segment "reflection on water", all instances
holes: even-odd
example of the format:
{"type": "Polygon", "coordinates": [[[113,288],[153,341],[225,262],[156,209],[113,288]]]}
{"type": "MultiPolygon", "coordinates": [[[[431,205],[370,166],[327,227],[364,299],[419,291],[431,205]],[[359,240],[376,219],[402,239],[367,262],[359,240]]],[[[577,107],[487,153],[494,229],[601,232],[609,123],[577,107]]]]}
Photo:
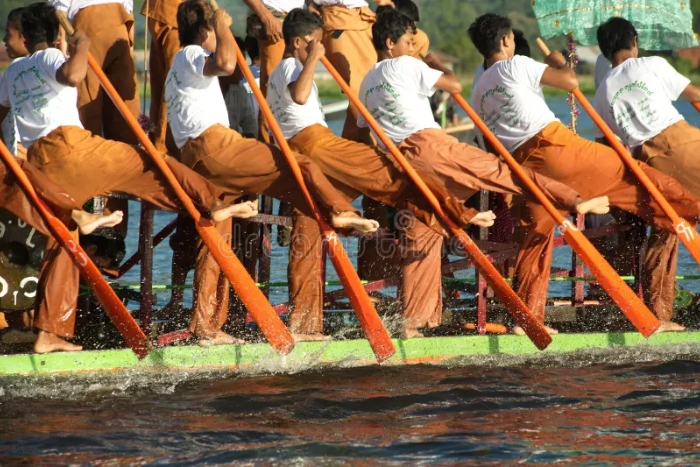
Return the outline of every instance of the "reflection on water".
{"type": "Polygon", "coordinates": [[[188,381],[168,387],[157,386],[125,391],[115,388],[70,400],[5,398],[0,404],[0,465],[6,465],[227,465],[239,462],[251,465],[465,465],[476,460],[482,465],[565,462],[580,465],[644,465],[697,464],[700,460],[700,440],[697,435],[697,424],[700,419],[700,363],[680,360],[661,363],[546,368],[536,367],[430,367],[346,369],[292,375],[188,381]]]}

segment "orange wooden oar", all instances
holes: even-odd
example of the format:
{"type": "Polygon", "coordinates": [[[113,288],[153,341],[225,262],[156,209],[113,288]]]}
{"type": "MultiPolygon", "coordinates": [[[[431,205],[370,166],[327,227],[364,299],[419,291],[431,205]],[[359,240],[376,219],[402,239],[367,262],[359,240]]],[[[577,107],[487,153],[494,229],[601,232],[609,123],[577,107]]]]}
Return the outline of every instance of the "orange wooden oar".
{"type": "MultiPolygon", "coordinates": [[[[606,138],[619,155],[625,164],[637,178],[658,204],[673,224],[676,233],[698,264],[700,264],[700,238],[694,228],[691,227],[685,219],[681,218],[649,178],[625,147],[621,143],[607,124],[599,115],[579,88],[575,88],[572,93],[603,133],[606,138]]],[[[542,39],[538,38],[536,43],[545,55],[549,55],[550,51],[542,39]]]]}
{"type": "Polygon", "coordinates": [[[59,243],[69,254],[84,279],[95,293],[113,323],[128,345],[140,359],[145,357],[151,349],[151,345],[146,336],[119,298],[103,277],[98,269],[76,240],[74,240],[66,226],[57,218],[53,214],[46,204],[39,197],[35,191],[25,173],[2,141],[0,141],[0,156],[5,164],[11,171],[32,203],[39,212],[53,235],[59,243]]]}
{"type": "Polygon", "coordinates": [[[542,192],[513,157],[490,130],[483,121],[461,95],[452,95],[455,99],[508,165],[534,196],[545,208],[555,221],[560,232],[574,251],[581,257],[597,280],[641,334],[648,337],[656,331],[660,325],[660,321],[654,316],[640,299],[570,220],[564,218],[551,202],[542,192]]]}
{"type": "MultiPolygon", "coordinates": [[[[281,354],[288,354],[294,347],[293,337],[238,259],[230,250],[223,251],[227,244],[209,219],[203,218],[170,170],[162,156],[151,142],[116,90],[92,55],[88,54],[88,64],[101,83],[104,89],[127,122],[161,173],[175,192],[190,216],[194,219],[196,227],[202,239],[252,316],[271,345],[281,354]]],[[[65,14],[61,12],[56,13],[67,34],[72,35],[74,31],[65,14]]]]}
{"type": "MultiPolygon", "coordinates": [[[[307,188],[298,164],[279,126],[272,113],[266,100],[257,84],[244,56],[234,40],[238,65],[252,89],[261,111],[268,123],[277,143],[284,155],[304,196],[318,223],[322,235],[326,242],[329,256],[336,270],[360,323],[377,358],[381,362],[393,355],[396,351],[390,337],[360,280],[336,233],[324,218],[307,188]]],[[[214,9],[219,8],[215,0],[209,0],[214,9]]]]}
{"type": "Polygon", "coordinates": [[[389,138],[366,108],[326,57],[322,57],[321,60],[323,64],[374,131],[395,159],[428,200],[435,212],[458,240],[474,262],[476,266],[484,275],[498,297],[502,301],[517,323],[526,333],[537,347],[542,350],[546,348],[552,340],[551,336],[507,283],[493,265],[465,232],[462,227],[456,224],[445,212],[437,199],[412,166],[389,138]]]}

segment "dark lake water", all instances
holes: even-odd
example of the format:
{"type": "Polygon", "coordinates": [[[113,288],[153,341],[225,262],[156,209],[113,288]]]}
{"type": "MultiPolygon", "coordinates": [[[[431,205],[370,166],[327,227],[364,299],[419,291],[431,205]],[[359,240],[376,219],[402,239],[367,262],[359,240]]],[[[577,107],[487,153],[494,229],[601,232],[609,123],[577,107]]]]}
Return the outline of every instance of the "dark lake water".
{"type": "MultiPolygon", "coordinates": [[[[681,352],[627,357],[609,355],[603,360],[557,360],[534,364],[512,360],[480,365],[373,367],[242,378],[231,375],[125,375],[106,379],[77,377],[0,380],[0,465],[64,466],[71,465],[113,466],[158,465],[334,466],[545,465],[700,465],[700,366],[698,349],[690,348],[681,352]]],[[[166,243],[156,249],[155,283],[169,284],[170,250],[166,243]]],[[[287,250],[273,244],[273,280],[286,281],[287,250]]],[[[697,266],[682,249],[678,274],[698,274],[697,266]]],[[[549,102],[566,123],[568,110],[565,100],[559,97],[549,102]]],[[[566,268],[570,257],[569,249],[557,249],[555,264],[566,268]]],[[[689,105],[680,104],[689,121],[700,124],[696,112],[689,105]]],[[[591,121],[583,116],[578,124],[582,134],[590,137],[591,121]]],[[[275,288],[272,303],[286,301],[286,288],[275,288]]],[[[138,284],[138,270],[132,271],[121,283],[138,284]]],[[[165,225],[173,215],[157,213],[157,226],[165,225]]],[[[138,224],[138,205],[132,205],[131,224],[138,224]]],[[[136,250],[136,235],[129,236],[128,254],[136,250]]],[[[566,285],[556,284],[549,292],[565,293],[566,285]]],[[[356,248],[355,240],[345,242],[350,252],[356,248]]],[[[694,283],[683,283],[689,290],[700,290],[694,283]]],[[[168,294],[161,293],[158,303],[165,304],[168,294]]],[[[331,266],[329,280],[335,277],[331,266]]]]}

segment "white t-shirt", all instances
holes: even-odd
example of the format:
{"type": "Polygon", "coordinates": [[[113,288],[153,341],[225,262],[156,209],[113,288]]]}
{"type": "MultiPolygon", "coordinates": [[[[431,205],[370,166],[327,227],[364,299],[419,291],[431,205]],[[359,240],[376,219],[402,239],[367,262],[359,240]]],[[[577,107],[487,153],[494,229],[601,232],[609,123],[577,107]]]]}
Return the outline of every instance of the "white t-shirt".
{"type": "Polygon", "coordinates": [[[63,11],[67,12],[68,19],[72,22],[79,11],[86,7],[97,5],[113,3],[118,3],[124,6],[127,13],[131,13],[133,10],[133,0],[49,0],[47,1],[59,11],[63,11]]]}
{"type": "Polygon", "coordinates": [[[645,58],[629,59],[609,71],[597,90],[595,98],[595,109],[623,142],[631,148],[635,148],[654,137],[674,123],[683,120],[683,117],[673,105],[673,101],[677,100],[691,81],[679,73],[662,57],[645,57],[645,58]]]}
{"type": "Polygon", "coordinates": [[[264,6],[270,10],[281,13],[285,14],[293,9],[298,8],[304,8],[304,0],[261,0],[264,6]]]}
{"type": "Polygon", "coordinates": [[[612,68],[611,63],[607,60],[603,54],[600,54],[596,61],[594,73],[594,83],[596,90],[600,85],[600,84],[605,77],[609,70],[612,68]]]}
{"type": "Polygon", "coordinates": [[[471,96],[473,96],[474,91],[476,84],[483,74],[485,70],[483,62],[482,62],[475,71],[475,73],[472,84],[472,91],[471,96]]]}
{"type": "Polygon", "coordinates": [[[324,6],[328,6],[339,5],[344,6],[348,8],[356,8],[367,7],[368,3],[363,0],[313,0],[317,5],[324,6]]]}
{"type": "Polygon", "coordinates": [[[474,109],[509,151],[512,152],[529,139],[538,133],[549,124],[558,120],[545,102],[540,83],[541,77],[548,66],[525,56],[515,56],[509,59],[497,62],[486,70],[474,87],[471,104],[474,109]]]}
{"type": "Polygon", "coordinates": [[[50,48],[35,53],[20,60],[15,60],[7,69],[0,86],[0,105],[11,108],[15,118],[22,145],[27,149],[31,147],[35,141],[61,126],[76,126],[82,128],[77,107],[77,88],[63,85],[56,81],[56,73],[67,59],[58,49],[50,48]]]}
{"type": "Polygon", "coordinates": [[[291,57],[282,60],[269,77],[267,99],[275,118],[279,123],[285,138],[290,139],[305,128],[314,124],[321,124],[326,126],[323,110],[318,95],[317,87],[314,81],[312,90],[307,101],[304,105],[299,105],[293,101],[288,85],[296,81],[303,69],[303,64],[295,58],[291,57]]]}
{"type": "MultiPolygon", "coordinates": [[[[11,110],[10,111],[2,122],[2,133],[5,144],[9,150],[13,155],[17,155],[17,145],[19,137],[18,131],[16,125],[16,120],[11,110]]],[[[4,86],[3,80],[4,78],[4,74],[0,76],[0,89],[4,86]]],[[[12,61],[22,60],[25,57],[20,57],[12,61]]]]}
{"type": "MultiPolygon", "coordinates": [[[[359,96],[365,106],[393,142],[399,143],[416,132],[430,128],[441,128],[433,117],[429,99],[433,88],[443,73],[431,68],[422,61],[410,56],[402,56],[394,59],[383,60],[375,65],[366,75],[361,84],[359,96]]],[[[360,128],[365,128],[369,125],[362,116],[358,115],[357,123],[360,128]]]]}
{"type": "Polygon", "coordinates": [[[217,76],[204,76],[204,68],[206,59],[211,54],[198,45],[189,45],[178,52],[168,73],[165,84],[165,100],[167,108],[167,115],[176,145],[181,148],[191,139],[196,138],[212,125],[219,124],[229,128],[228,114],[217,76]]]}

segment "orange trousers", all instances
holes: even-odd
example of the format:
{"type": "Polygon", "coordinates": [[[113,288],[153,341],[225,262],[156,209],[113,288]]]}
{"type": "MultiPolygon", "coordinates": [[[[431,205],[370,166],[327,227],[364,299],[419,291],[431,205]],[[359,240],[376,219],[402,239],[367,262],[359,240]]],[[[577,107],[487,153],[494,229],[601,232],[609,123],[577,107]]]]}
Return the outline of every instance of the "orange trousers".
{"type": "MultiPolygon", "coordinates": [[[[112,83],[134,117],[139,117],[140,107],[136,71],[131,48],[133,44],[130,34],[134,21],[133,16],[126,11],[121,3],[108,3],[85,7],[79,11],[74,20],[75,29],[84,31],[90,39],[90,52],[112,83]]],[[[83,126],[94,134],[112,140],[133,144],[139,144],[137,139],[118,110],[104,91],[97,77],[92,71],[88,71],[86,78],[78,87],[78,105],[83,126]]]]}
{"type": "MultiPolygon", "coordinates": [[[[553,122],[535,136],[519,147],[513,155],[523,166],[564,183],[579,191],[584,198],[589,198],[608,195],[611,205],[638,216],[658,227],[668,230],[672,228],[663,211],[625,167],[619,155],[611,148],[579,137],[560,122],[553,122]]],[[[550,272],[555,223],[542,206],[531,201],[526,201],[519,228],[520,250],[516,261],[514,288],[537,318],[544,322],[545,304],[550,272]]],[[[700,219],[700,201],[673,179],[645,164],[640,162],[640,166],[679,214],[695,226],[700,219]]]]}
{"type": "MultiPolygon", "coordinates": [[[[282,39],[274,43],[263,37],[259,37],[258,41],[260,56],[260,89],[265,97],[267,94],[267,87],[269,80],[271,74],[281,61],[284,54],[285,47],[285,43],[282,39]]],[[[268,133],[265,120],[261,111],[258,116],[259,120],[259,134],[261,141],[270,142],[269,133],[268,133]]]]}
{"type": "MultiPolygon", "coordinates": [[[[184,146],[181,152],[182,162],[212,182],[230,196],[239,196],[261,194],[282,200],[308,216],[313,215],[296,183],[282,152],[276,147],[248,138],[244,138],[234,130],[218,125],[214,125],[184,146]]],[[[203,248],[198,255],[196,269],[200,269],[201,274],[195,273],[197,291],[207,292],[195,294],[193,317],[190,329],[199,337],[210,337],[220,330],[214,325],[225,322],[228,306],[227,291],[213,299],[210,292],[218,290],[218,284],[225,280],[217,264],[213,263],[210,253],[203,248]]],[[[347,199],[338,192],[316,164],[309,158],[301,154],[295,154],[310,193],[325,212],[336,213],[347,211],[356,212],[347,199]]],[[[230,232],[230,227],[219,226],[222,232],[230,232]]]]}
{"type": "MultiPolygon", "coordinates": [[[[358,95],[361,84],[366,74],[377,62],[377,54],[372,42],[372,26],[375,21],[375,14],[367,7],[350,9],[344,6],[322,6],[323,27],[324,31],[323,44],[326,50],[326,56],[352,90],[354,95],[358,95]]],[[[357,110],[351,103],[348,107],[347,115],[342,134],[342,138],[359,141],[359,130],[357,126],[357,110]]]]}
{"type": "MultiPolygon", "coordinates": [[[[525,195],[525,189],[520,180],[498,158],[475,147],[458,141],[441,130],[427,129],[416,133],[403,141],[399,147],[416,169],[430,169],[440,177],[449,192],[463,202],[480,189],[515,195],[525,195]]],[[[443,239],[415,218],[408,215],[400,227],[403,233],[399,246],[403,279],[398,292],[404,308],[403,316],[405,329],[414,329],[440,325],[442,314],[441,256],[443,239]]],[[[564,184],[527,170],[530,176],[545,194],[556,204],[565,209],[573,209],[578,193],[564,184]]]]}
{"type": "MultiPolygon", "coordinates": [[[[76,210],[81,210],[82,206],[76,202],[71,195],[32,165],[23,159],[15,158],[16,162],[20,165],[39,197],[43,199],[56,217],[70,227],[71,223],[71,211],[76,210]]],[[[50,232],[39,212],[27,196],[14,176],[4,164],[0,163],[0,206],[22,219],[45,236],[51,236],[50,232]]]]}
{"type": "MultiPolygon", "coordinates": [[[[639,159],[661,172],[676,179],[679,183],[696,197],[700,198],[700,163],[697,158],[700,151],[700,130],[684,120],[672,125],[652,139],[644,143],[635,154],[639,159]]],[[[678,236],[664,229],[652,226],[646,253],[642,263],[642,283],[645,301],[661,320],[670,321],[673,316],[673,303],[675,299],[676,274],[678,251],[678,236]]]]}
{"type": "Polygon", "coordinates": [[[175,155],[180,153],[175,143],[167,121],[167,112],[164,91],[166,77],[176,54],[180,50],[180,46],[177,28],[152,18],[148,18],[148,26],[151,37],[151,47],[149,59],[149,79],[151,90],[151,98],[149,112],[149,116],[152,126],[150,133],[150,139],[159,151],[175,155]]]}
{"type": "MultiPolygon", "coordinates": [[[[317,124],[306,128],[289,140],[290,147],[314,161],[349,203],[361,194],[401,210],[412,211],[440,237],[448,235],[420,192],[394,164],[389,158],[374,147],[337,137],[326,127],[317,124]]],[[[322,275],[323,243],[318,226],[314,219],[297,212],[291,239],[288,268],[290,303],[289,326],[292,332],[309,334],[323,332],[323,286],[322,275]]],[[[434,173],[420,173],[421,177],[429,186],[449,215],[460,225],[466,225],[476,212],[464,206],[462,202],[449,194],[434,173]]],[[[378,251],[376,257],[393,258],[393,251],[378,251]]]]}
{"type": "MultiPolygon", "coordinates": [[[[133,195],[156,206],[156,208],[179,212],[185,212],[175,194],[163,177],[159,175],[143,149],[92,135],[89,131],[76,127],[59,127],[48,135],[35,142],[28,152],[28,160],[49,178],[63,187],[64,191],[70,194],[80,206],[93,197],[114,192],[121,192],[133,195]]],[[[39,282],[36,327],[63,337],[73,337],[79,280],[79,273],[68,254],[50,236],[47,241],[39,282]]],[[[170,157],[164,156],[166,162],[181,185],[203,213],[220,197],[221,193],[210,183],[170,157]]],[[[73,233],[77,236],[77,228],[73,233]]]]}

